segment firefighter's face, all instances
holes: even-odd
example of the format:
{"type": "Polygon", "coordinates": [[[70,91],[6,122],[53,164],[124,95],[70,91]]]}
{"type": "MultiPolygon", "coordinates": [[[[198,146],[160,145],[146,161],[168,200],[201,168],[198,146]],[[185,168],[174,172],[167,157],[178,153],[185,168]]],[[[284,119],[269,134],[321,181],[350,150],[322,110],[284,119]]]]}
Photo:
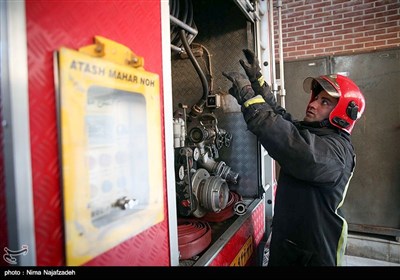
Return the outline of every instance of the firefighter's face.
{"type": "Polygon", "coordinates": [[[337,105],[338,99],[331,96],[324,90],[315,96],[315,97],[308,105],[306,110],[306,114],[304,118],[304,121],[309,122],[320,122],[329,117],[329,115],[336,105],[337,105]]]}

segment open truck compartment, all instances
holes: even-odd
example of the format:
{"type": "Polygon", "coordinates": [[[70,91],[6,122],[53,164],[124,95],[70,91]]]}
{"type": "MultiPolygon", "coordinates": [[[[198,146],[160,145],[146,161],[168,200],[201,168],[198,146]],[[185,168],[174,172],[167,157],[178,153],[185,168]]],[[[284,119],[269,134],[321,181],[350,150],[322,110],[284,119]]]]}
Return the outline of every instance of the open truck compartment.
{"type": "Polygon", "coordinates": [[[243,4],[233,1],[170,1],[171,23],[171,61],[174,125],[175,174],[178,223],[178,238],[180,246],[180,265],[209,265],[217,254],[254,213],[261,215],[258,238],[262,237],[265,225],[264,204],[260,170],[260,147],[255,136],[247,130],[240,108],[235,98],[228,93],[231,83],[221,72],[244,72],[238,60],[244,58],[242,50],[246,48],[254,50],[256,42],[256,27],[249,16],[243,9],[243,4]],[[194,221],[199,223],[198,227],[204,230],[203,221],[210,225],[211,240],[208,246],[197,255],[195,249],[186,251],[183,243],[187,233],[184,228],[194,221]]]}

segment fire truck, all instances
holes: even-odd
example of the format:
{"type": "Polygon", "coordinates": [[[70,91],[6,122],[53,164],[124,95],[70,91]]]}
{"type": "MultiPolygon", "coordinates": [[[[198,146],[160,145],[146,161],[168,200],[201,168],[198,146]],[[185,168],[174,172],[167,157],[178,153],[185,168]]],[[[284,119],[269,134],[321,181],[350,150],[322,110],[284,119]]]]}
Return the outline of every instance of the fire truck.
{"type": "Polygon", "coordinates": [[[243,49],[252,49],[260,59],[263,74],[284,107],[283,70],[279,79],[275,78],[274,13],[279,15],[279,8],[271,6],[273,1],[230,0],[226,1],[189,0],[85,1],[1,1],[1,40],[6,46],[1,51],[1,133],[4,140],[1,155],[1,246],[5,250],[1,264],[9,266],[247,266],[262,265],[266,240],[273,215],[275,181],[275,163],[247,129],[239,105],[228,92],[231,84],[221,72],[243,72],[238,60],[244,58],[243,49]]]}

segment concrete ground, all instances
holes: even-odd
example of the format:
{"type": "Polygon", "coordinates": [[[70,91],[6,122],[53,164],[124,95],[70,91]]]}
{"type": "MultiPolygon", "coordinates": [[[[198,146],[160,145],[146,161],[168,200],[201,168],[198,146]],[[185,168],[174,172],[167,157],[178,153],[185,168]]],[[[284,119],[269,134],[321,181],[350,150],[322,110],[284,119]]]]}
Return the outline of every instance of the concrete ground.
{"type": "MultiPolygon", "coordinates": [[[[400,263],[396,263],[379,260],[367,258],[362,257],[345,255],[344,263],[343,266],[348,267],[386,267],[390,266],[397,267],[395,266],[400,267],[400,263]]],[[[264,258],[264,261],[263,266],[267,266],[266,262],[268,261],[264,258]]]]}
{"type": "Polygon", "coordinates": [[[400,242],[380,237],[380,238],[362,235],[352,233],[354,234],[349,234],[348,239],[346,251],[347,266],[400,266],[400,242]]]}
{"type": "MultiPolygon", "coordinates": [[[[400,242],[387,240],[382,238],[378,238],[358,235],[356,234],[349,234],[344,262],[343,266],[350,267],[389,267],[400,267],[400,242]]],[[[264,255],[263,266],[265,266],[268,260],[267,248],[265,248],[264,255]]]]}
{"type": "Polygon", "coordinates": [[[345,258],[344,262],[344,266],[357,266],[355,267],[362,266],[374,267],[377,266],[396,266],[400,267],[400,263],[396,263],[379,260],[366,258],[362,257],[352,256],[346,255],[345,258]]]}

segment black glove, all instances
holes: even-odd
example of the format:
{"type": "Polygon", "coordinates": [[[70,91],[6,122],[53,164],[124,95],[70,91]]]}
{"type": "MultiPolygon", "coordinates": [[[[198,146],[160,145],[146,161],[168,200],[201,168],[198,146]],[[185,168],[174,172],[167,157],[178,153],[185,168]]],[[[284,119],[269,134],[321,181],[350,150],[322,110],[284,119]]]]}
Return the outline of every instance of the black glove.
{"type": "Polygon", "coordinates": [[[233,84],[231,88],[229,89],[229,93],[237,99],[238,104],[242,105],[248,100],[254,97],[255,95],[254,90],[252,89],[250,81],[248,80],[246,76],[240,73],[236,72],[232,72],[226,73],[227,72],[222,72],[223,75],[230,80],[233,84]]]}
{"type": "Polygon", "coordinates": [[[256,95],[261,95],[264,99],[272,108],[276,108],[277,104],[276,100],[268,84],[264,80],[262,76],[261,70],[258,59],[255,54],[255,53],[248,49],[243,49],[243,52],[247,60],[247,63],[242,60],[238,60],[244,69],[248,77],[251,82],[251,85],[256,95]]]}
{"type": "Polygon", "coordinates": [[[244,62],[241,58],[239,61],[246,73],[246,74],[251,82],[252,87],[254,91],[258,94],[262,95],[263,94],[263,90],[262,88],[266,86],[269,87],[269,86],[265,81],[262,74],[261,69],[258,58],[256,57],[255,53],[248,49],[243,49],[243,52],[246,58],[247,62],[248,63],[244,62]]]}
{"type": "Polygon", "coordinates": [[[249,79],[252,83],[258,81],[258,80],[262,75],[261,70],[258,59],[255,55],[255,53],[248,49],[243,49],[243,52],[246,58],[247,62],[248,63],[244,62],[241,58],[239,61],[249,79]]]}

